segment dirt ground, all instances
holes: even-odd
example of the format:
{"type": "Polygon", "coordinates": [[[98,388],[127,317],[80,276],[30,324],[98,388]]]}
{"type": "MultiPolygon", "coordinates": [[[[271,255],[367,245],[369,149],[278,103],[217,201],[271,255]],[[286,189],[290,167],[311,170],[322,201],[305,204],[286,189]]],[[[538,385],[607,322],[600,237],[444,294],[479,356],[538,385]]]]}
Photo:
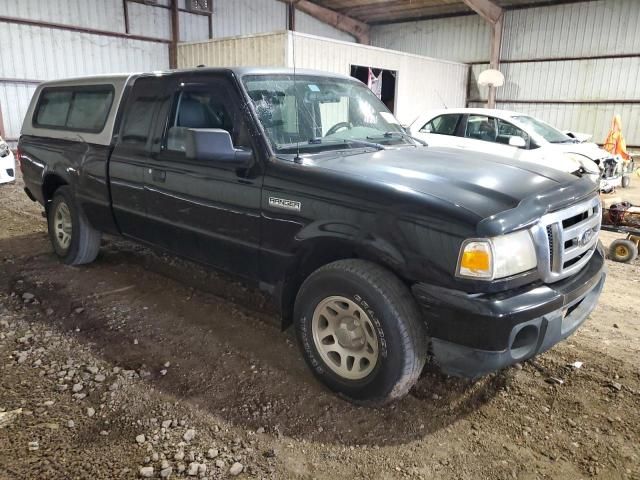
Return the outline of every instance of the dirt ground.
{"type": "MultiPolygon", "coordinates": [[[[97,262],[81,268],[62,266],[51,252],[39,206],[26,198],[19,183],[0,187],[0,479],[90,478],[95,479],[198,476],[202,478],[348,479],[640,479],[640,260],[630,265],[608,262],[609,276],[599,306],[578,333],[539,358],[472,383],[444,376],[429,368],[409,397],[382,409],[358,408],[336,397],[317,383],[304,365],[291,332],[280,332],[276,315],[260,292],[193,264],[117,239],[106,239],[97,262]]],[[[619,193],[640,203],[640,179],[634,188],[619,193]]],[[[606,233],[605,244],[617,237],[606,233]]]]}

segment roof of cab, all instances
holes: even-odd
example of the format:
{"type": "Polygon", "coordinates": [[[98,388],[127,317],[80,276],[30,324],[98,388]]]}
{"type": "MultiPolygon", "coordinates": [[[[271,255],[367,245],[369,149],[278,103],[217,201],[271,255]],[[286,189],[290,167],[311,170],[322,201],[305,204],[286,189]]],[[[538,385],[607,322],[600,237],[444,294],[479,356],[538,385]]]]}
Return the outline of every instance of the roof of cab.
{"type": "Polygon", "coordinates": [[[347,75],[311,69],[295,69],[284,67],[264,67],[254,66],[232,67],[196,67],[155,72],[145,72],[140,75],[178,75],[188,73],[226,73],[231,72],[239,77],[250,75],[287,75],[316,76],[338,78],[357,81],[357,79],[347,75]]]}
{"type": "Polygon", "coordinates": [[[296,69],[281,67],[194,67],[182,69],[143,72],[121,73],[76,77],[47,81],[40,84],[39,87],[65,86],[86,85],[93,85],[101,83],[126,84],[130,79],[140,76],[156,75],[161,76],[178,75],[188,73],[223,73],[231,72],[240,77],[250,75],[286,75],[319,76],[345,79],[346,80],[357,80],[347,75],[309,69],[296,69]]]}

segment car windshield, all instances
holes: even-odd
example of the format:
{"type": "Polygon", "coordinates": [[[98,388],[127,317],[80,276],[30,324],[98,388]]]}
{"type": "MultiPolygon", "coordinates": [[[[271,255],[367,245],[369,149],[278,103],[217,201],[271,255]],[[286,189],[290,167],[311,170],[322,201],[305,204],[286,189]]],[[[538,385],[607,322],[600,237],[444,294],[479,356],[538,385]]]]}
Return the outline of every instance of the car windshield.
{"type": "Polygon", "coordinates": [[[243,83],[253,103],[259,119],[275,151],[284,154],[291,153],[367,147],[382,148],[382,145],[415,144],[385,106],[365,85],[355,81],[331,77],[298,75],[280,74],[243,76],[243,83]]]}
{"type": "Polygon", "coordinates": [[[543,122],[533,117],[521,115],[512,117],[515,122],[518,123],[526,130],[534,133],[541,137],[550,143],[574,143],[574,139],[573,139],[550,125],[543,122]]]}

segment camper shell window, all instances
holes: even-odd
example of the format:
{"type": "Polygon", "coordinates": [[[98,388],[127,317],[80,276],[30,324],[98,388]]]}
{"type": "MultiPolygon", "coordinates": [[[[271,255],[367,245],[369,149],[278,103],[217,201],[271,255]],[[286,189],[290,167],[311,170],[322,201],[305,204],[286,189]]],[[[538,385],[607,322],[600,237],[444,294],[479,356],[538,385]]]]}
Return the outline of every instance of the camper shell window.
{"type": "Polygon", "coordinates": [[[98,133],[103,130],[113,103],[114,95],[114,88],[110,85],[50,87],[43,88],[35,111],[33,123],[33,127],[70,131],[98,133]]]}

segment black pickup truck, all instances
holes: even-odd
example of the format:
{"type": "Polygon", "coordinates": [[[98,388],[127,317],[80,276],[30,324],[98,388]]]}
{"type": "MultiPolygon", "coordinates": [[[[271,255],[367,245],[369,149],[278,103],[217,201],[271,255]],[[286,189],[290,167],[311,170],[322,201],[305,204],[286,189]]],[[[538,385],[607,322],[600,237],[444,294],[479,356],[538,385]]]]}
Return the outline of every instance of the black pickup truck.
{"type": "Polygon", "coordinates": [[[596,305],[606,277],[603,252],[598,239],[602,210],[593,181],[536,165],[487,155],[426,146],[407,135],[390,112],[365,86],[352,78],[318,72],[251,68],[201,69],[84,78],[43,83],[37,88],[23,125],[18,154],[28,196],[45,206],[53,249],[66,264],[80,265],[97,258],[102,233],[120,235],[241,276],[272,294],[282,313],[283,328],[294,323],[304,357],[315,374],[331,389],[358,403],[378,405],[406,395],[430,357],[448,374],[476,377],[532,357],[575,332],[596,305]]]}

